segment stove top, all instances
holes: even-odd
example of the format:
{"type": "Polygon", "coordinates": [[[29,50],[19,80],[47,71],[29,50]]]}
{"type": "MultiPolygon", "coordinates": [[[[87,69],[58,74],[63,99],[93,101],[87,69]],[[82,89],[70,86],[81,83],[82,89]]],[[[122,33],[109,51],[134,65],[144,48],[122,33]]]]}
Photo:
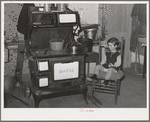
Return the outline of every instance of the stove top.
{"type": "Polygon", "coordinates": [[[45,57],[57,57],[68,56],[71,55],[69,56],[74,55],[82,55],[86,53],[74,54],[73,54],[67,50],[66,49],[58,51],[53,51],[48,48],[44,48],[46,49],[32,50],[31,51],[31,55],[34,57],[40,57],[38,58],[42,57],[40,58],[45,57]]]}

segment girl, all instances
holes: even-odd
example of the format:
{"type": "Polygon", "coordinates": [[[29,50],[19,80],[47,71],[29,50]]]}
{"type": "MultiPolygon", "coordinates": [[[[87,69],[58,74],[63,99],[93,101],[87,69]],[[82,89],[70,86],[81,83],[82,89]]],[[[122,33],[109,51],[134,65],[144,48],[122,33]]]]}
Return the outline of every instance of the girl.
{"type": "Polygon", "coordinates": [[[119,40],[117,38],[113,37],[114,38],[110,38],[107,43],[108,45],[108,49],[109,49],[104,58],[99,65],[96,65],[96,67],[94,71],[94,73],[91,77],[87,77],[88,82],[89,81],[93,81],[93,79],[97,79],[97,75],[101,73],[99,72],[102,71],[106,72],[105,79],[105,80],[109,80],[112,74],[113,73],[117,73],[121,65],[121,56],[119,52],[118,53],[119,40]]]}

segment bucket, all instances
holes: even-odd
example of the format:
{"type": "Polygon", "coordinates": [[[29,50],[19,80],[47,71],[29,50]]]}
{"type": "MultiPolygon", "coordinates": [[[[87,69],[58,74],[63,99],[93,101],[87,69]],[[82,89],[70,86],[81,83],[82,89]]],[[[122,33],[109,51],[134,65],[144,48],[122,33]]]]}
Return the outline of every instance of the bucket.
{"type": "Polygon", "coordinates": [[[84,52],[92,52],[93,46],[93,40],[88,38],[79,38],[78,41],[79,42],[83,45],[84,49],[83,47],[84,52]]]}
{"type": "Polygon", "coordinates": [[[91,28],[93,29],[88,29],[84,30],[85,39],[86,38],[88,38],[94,40],[96,39],[97,28],[91,28]]]}
{"type": "Polygon", "coordinates": [[[63,48],[64,40],[60,39],[51,39],[49,42],[50,45],[50,49],[53,51],[58,51],[63,50],[63,48]]]}

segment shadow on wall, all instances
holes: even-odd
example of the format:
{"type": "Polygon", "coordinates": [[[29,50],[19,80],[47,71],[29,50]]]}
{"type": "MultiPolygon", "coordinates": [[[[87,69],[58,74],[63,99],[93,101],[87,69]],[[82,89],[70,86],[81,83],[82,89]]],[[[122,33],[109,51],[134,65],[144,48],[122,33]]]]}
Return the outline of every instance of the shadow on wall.
{"type": "Polygon", "coordinates": [[[6,37],[7,41],[10,40],[8,41],[12,41],[12,40],[17,34],[17,27],[18,19],[20,12],[22,8],[22,5],[17,3],[5,3],[4,6],[4,31],[6,31],[6,37]]]}

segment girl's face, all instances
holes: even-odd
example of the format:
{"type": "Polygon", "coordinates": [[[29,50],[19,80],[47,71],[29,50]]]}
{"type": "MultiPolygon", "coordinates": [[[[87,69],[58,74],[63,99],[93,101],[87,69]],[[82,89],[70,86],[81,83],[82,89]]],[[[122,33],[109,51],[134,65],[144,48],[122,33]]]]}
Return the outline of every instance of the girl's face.
{"type": "Polygon", "coordinates": [[[113,46],[115,45],[112,43],[108,43],[108,47],[110,51],[116,51],[117,45],[113,46]]]}

